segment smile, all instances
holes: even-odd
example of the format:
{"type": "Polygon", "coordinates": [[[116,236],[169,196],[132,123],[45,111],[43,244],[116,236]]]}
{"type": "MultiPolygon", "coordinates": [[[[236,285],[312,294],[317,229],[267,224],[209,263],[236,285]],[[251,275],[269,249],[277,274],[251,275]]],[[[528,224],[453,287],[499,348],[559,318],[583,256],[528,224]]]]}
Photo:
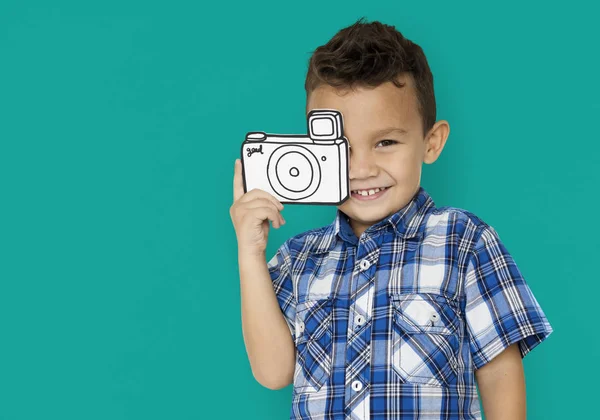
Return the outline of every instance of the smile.
{"type": "Polygon", "coordinates": [[[388,187],[381,187],[383,188],[378,188],[362,190],[357,190],[351,191],[351,196],[356,199],[363,201],[364,200],[371,200],[376,199],[383,195],[387,191],[388,187]]]}

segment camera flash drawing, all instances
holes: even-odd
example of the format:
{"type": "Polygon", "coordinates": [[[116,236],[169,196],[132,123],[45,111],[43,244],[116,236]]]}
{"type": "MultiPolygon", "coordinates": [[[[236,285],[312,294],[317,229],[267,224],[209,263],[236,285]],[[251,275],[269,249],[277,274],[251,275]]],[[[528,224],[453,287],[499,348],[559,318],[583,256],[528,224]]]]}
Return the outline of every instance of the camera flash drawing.
{"type": "Polygon", "coordinates": [[[283,203],[326,205],[339,205],[349,198],[348,155],[349,144],[343,133],[343,118],[341,112],[331,109],[314,109],[307,116],[308,135],[270,134],[263,132],[248,132],[241,148],[241,155],[244,189],[245,193],[255,188],[266,191],[283,203]]]}

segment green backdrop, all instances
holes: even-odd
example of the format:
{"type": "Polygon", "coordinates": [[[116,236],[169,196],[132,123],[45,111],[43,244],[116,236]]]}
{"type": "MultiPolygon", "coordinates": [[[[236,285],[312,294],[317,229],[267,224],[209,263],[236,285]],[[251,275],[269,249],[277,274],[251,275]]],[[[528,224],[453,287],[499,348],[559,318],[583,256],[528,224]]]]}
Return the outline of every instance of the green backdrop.
{"type": "MultiPolygon", "coordinates": [[[[229,216],[234,161],[246,131],[305,133],[303,78],[311,51],[360,17],[392,24],[424,48],[434,75],[439,118],[450,121],[451,132],[445,149],[436,164],[424,166],[422,183],[438,205],[469,209],[498,230],[556,331],[525,359],[529,420],[593,418],[598,378],[598,269],[599,138],[597,124],[600,107],[597,11],[582,2],[501,2],[491,3],[378,1],[312,2],[127,2],[6,2],[0,3],[0,224],[0,420],[193,419],[288,419],[292,387],[274,391],[263,388],[252,376],[242,337],[235,236],[229,216]]],[[[269,254],[291,235],[331,222],[334,207],[285,207],[286,226],[270,235],[269,254]]]]}

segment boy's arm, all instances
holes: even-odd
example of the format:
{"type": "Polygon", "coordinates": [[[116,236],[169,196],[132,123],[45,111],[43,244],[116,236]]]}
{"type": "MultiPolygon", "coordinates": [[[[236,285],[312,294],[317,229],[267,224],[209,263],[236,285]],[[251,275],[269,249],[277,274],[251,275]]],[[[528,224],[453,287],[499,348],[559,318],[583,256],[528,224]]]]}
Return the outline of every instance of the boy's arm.
{"type": "Polygon", "coordinates": [[[230,213],[238,241],[238,258],[241,287],[242,324],[243,336],[253,375],[260,384],[271,389],[278,389],[290,384],[293,379],[296,352],[294,340],[291,334],[292,327],[288,325],[278,303],[265,255],[270,220],[274,228],[279,228],[285,221],[280,213],[284,206],[274,197],[263,191],[256,189],[244,194],[241,161],[236,158],[233,184],[234,190],[234,202],[230,209],[230,213]]]}
{"type": "Polygon", "coordinates": [[[280,389],[292,383],[295,364],[295,346],[289,328],[278,304],[266,261],[264,256],[246,255],[239,253],[242,311],[242,325],[245,344],[254,377],[262,385],[270,389],[280,389]]]}
{"type": "Polygon", "coordinates": [[[543,311],[508,250],[493,227],[482,223],[473,237],[474,244],[467,260],[465,276],[465,311],[466,327],[475,374],[479,387],[486,419],[525,419],[526,408],[525,397],[525,384],[522,361],[523,357],[548,337],[553,331],[543,311]]]}
{"type": "Polygon", "coordinates": [[[474,372],[480,393],[486,420],[526,420],[526,396],[524,372],[518,342],[508,347],[484,366],[474,372]]]}

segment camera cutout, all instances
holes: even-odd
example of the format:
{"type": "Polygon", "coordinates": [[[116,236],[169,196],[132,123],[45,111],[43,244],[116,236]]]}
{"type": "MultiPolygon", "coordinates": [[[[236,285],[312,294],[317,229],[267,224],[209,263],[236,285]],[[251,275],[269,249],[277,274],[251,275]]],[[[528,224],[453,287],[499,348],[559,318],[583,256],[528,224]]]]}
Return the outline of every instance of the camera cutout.
{"type": "Polygon", "coordinates": [[[283,203],[339,205],[349,198],[348,159],[348,141],[343,135],[343,118],[341,112],[331,109],[316,109],[308,113],[307,120],[308,135],[269,134],[262,132],[248,132],[241,151],[243,172],[244,192],[257,188],[270,193],[283,203]]]}

